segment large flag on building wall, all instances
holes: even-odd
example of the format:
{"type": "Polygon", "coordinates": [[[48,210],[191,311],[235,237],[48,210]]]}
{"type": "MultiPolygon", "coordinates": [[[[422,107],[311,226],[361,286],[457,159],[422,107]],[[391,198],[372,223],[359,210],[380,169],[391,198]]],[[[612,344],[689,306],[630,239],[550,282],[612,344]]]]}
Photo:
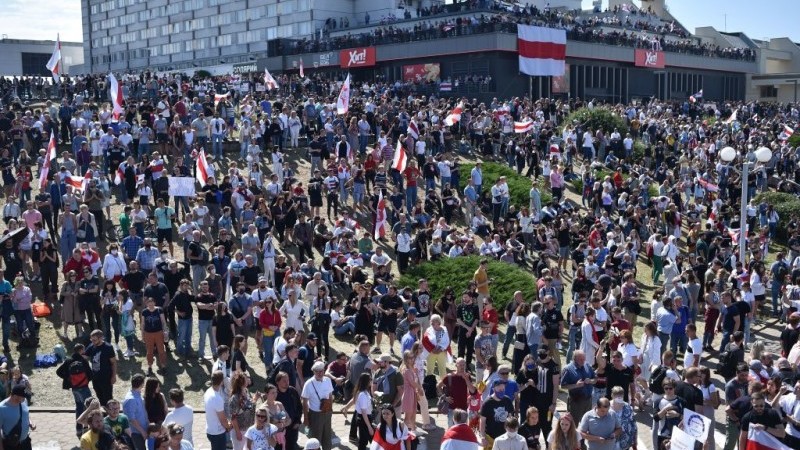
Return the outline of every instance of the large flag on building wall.
{"type": "Polygon", "coordinates": [[[562,29],[522,25],[518,25],[518,39],[519,69],[522,73],[533,76],[563,76],[565,71],[566,45],[566,31],[562,29]]]}
{"type": "Polygon", "coordinates": [[[122,87],[112,72],[109,72],[108,78],[109,80],[109,85],[110,95],[112,102],[112,114],[115,119],[118,120],[120,116],[124,111],[123,105],[124,98],[123,94],[122,87]]]}
{"type": "Polygon", "coordinates": [[[791,447],[785,445],[776,438],[764,430],[757,430],[751,427],[748,432],[747,442],[745,450],[791,450],[791,447]]]}
{"type": "Polygon", "coordinates": [[[57,148],[56,141],[56,134],[54,130],[51,135],[47,151],[47,155],[43,163],[42,168],[40,172],[40,177],[39,184],[40,190],[44,190],[47,185],[48,177],[52,161],[56,159],[57,148]]]}
{"type": "Polygon", "coordinates": [[[448,126],[452,126],[461,120],[461,115],[463,111],[464,107],[463,101],[458,103],[458,104],[444,120],[444,123],[448,126]]]}
{"type": "Polygon", "coordinates": [[[53,53],[51,57],[45,67],[52,72],[52,75],[56,83],[60,83],[60,77],[62,73],[62,62],[61,48],[60,37],[61,36],[57,35],[57,39],[53,53]]]}
{"type": "Polygon", "coordinates": [[[386,233],[387,222],[385,204],[385,200],[383,196],[383,192],[384,191],[380,190],[376,214],[376,221],[374,234],[374,238],[377,242],[377,240],[384,237],[386,233]]]}
{"type": "Polygon", "coordinates": [[[267,91],[268,90],[274,89],[278,89],[279,86],[277,82],[267,69],[265,68],[264,80],[267,91]]]}
{"type": "Polygon", "coordinates": [[[350,91],[350,75],[349,73],[342,86],[341,91],[337,99],[337,113],[342,115],[347,113],[349,109],[350,91]]]}

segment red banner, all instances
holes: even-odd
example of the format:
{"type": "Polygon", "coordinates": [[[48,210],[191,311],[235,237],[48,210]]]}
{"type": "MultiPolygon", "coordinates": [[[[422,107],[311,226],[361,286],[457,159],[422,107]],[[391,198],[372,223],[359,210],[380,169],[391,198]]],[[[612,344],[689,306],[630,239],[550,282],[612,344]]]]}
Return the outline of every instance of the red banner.
{"type": "Polygon", "coordinates": [[[665,54],[661,51],[641,49],[635,49],[635,58],[634,62],[637,67],[655,68],[660,69],[665,67],[665,54]]]}
{"type": "Polygon", "coordinates": [[[425,82],[438,80],[440,76],[440,67],[439,63],[430,63],[426,64],[407,65],[403,66],[403,80],[407,82],[423,81],[425,82]]]}
{"type": "Polygon", "coordinates": [[[375,47],[367,47],[365,48],[360,48],[344,50],[340,51],[340,68],[365,67],[374,66],[376,63],[376,51],[375,47]]]}

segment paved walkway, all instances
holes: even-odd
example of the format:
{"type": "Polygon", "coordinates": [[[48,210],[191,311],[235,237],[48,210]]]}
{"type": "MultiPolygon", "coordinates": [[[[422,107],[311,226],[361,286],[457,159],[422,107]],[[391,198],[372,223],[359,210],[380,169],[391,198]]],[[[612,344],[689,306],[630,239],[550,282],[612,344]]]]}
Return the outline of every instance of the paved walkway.
{"type": "MultiPolygon", "coordinates": [[[[56,412],[52,409],[40,410],[33,408],[31,418],[37,426],[37,430],[32,433],[33,450],[79,450],[79,439],[75,436],[74,425],[74,413],[67,410],[56,412]]],[[[358,447],[348,442],[350,413],[347,422],[342,414],[333,414],[333,427],[334,435],[340,439],[340,443],[333,448],[341,449],[354,450],[358,447]]],[[[192,432],[196,450],[211,450],[205,435],[205,413],[195,413],[192,432]]],[[[423,450],[427,448],[434,450],[438,448],[444,431],[442,428],[436,428],[424,436],[425,445],[421,445],[417,450],[423,450]]],[[[446,416],[432,413],[431,418],[438,427],[446,426],[446,416]]],[[[299,438],[301,449],[308,437],[301,433],[299,438]]],[[[335,405],[335,410],[340,409],[341,405],[335,405]]],[[[418,428],[420,435],[425,432],[418,428]]]]}

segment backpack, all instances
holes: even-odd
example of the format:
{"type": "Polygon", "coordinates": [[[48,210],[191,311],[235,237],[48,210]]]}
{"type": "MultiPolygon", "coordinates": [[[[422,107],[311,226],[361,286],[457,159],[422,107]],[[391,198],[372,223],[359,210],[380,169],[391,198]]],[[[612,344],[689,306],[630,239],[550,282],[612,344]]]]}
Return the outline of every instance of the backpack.
{"type": "Polygon", "coordinates": [[[77,389],[82,388],[88,386],[89,382],[89,378],[82,361],[74,361],[69,365],[68,372],[69,382],[72,389],[77,389]]]}
{"type": "Polygon", "coordinates": [[[717,374],[721,376],[727,381],[731,379],[735,375],[736,371],[737,362],[734,354],[730,350],[726,348],[719,356],[719,361],[718,366],[716,370],[717,374]]]}
{"type": "Polygon", "coordinates": [[[648,383],[648,388],[652,393],[660,395],[664,395],[664,390],[662,384],[667,375],[667,367],[659,365],[651,374],[650,379],[648,383]]]}
{"type": "Polygon", "coordinates": [[[781,262],[778,266],[776,273],[777,280],[781,283],[783,283],[788,273],[788,269],[785,263],[781,262]]]}

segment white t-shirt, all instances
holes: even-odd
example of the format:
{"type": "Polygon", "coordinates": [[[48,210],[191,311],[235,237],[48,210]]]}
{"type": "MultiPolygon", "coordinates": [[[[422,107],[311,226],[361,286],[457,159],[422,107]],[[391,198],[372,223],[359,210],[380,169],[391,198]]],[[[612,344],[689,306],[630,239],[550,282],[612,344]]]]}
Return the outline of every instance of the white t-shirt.
{"type": "Polygon", "coordinates": [[[639,349],[632,342],[626,345],[620,344],[617,350],[622,353],[623,357],[623,364],[629,368],[634,366],[634,359],[638,357],[640,353],[639,349]]]}
{"type": "Polygon", "coordinates": [[[684,367],[687,368],[692,367],[694,364],[695,358],[700,359],[702,355],[702,340],[696,336],[694,339],[688,341],[687,348],[684,357],[684,367]]]}
{"type": "Polygon", "coordinates": [[[206,414],[206,433],[209,435],[217,435],[224,434],[226,431],[219,419],[218,412],[224,412],[225,402],[221,391],[215,391],[212,387],[207,390],[204,395],[204,402],[206,414]]]}
{"type": "MultiPolygon", "coordinates": [[[[796,419],[800,419],[800,403],[795,394],[791,393],[791,394],[784,395],[780,398],[779,403],[781,409],[784,415],[791,415],[796,419]]],[[[796,429],[791,423],[787,423],[785,428],[786,434],[800,439],[800,430],[796,429]]]]}
{"type": "Polygon", "coordinates": [[[285,355],[286,348],[288,343],[283,336],[279,336],[276,340],[274,347],[273,364],[277,364],[285,355]]]}
{"type": "Polygon", "coordinates": [[[258,431],[255,425],[250,426],[245,433],[244,437],[250,440],[252,444],[250,448],[253,450],[271,450],[272,448],[269,444],[268,438],[277,432],[278,430],[276,426],[268,423],[268,427],[258,431]]]}
{"type": "Polygon", "coordinates": [[[174,409],[168,413],[164,420],[165,425],[172,422],[184,427],[184,439],[193,444],[192,432],[193,420],[193,409],[189,406],[185,405],[174,409]]]}
{"type": "Polygon", "coordinates": [[[363,391],[358,393],[357,399],[355,405],[355,411],[359,414],[365,413],[369,416],[372,412],[372,396],[367,392],[363,391]]]}
{"type": "Polygon", "coordinates": [[[331,398],[333,391],[333,386],[331,381],[328,377],[323,377],[322,381],[317,381],[314,377],[306,381],[303,387],[301,395],[303,399],[307,399],[309,404],[309,410],[319,412],[320,410],[321,399],[331,398]]]}

